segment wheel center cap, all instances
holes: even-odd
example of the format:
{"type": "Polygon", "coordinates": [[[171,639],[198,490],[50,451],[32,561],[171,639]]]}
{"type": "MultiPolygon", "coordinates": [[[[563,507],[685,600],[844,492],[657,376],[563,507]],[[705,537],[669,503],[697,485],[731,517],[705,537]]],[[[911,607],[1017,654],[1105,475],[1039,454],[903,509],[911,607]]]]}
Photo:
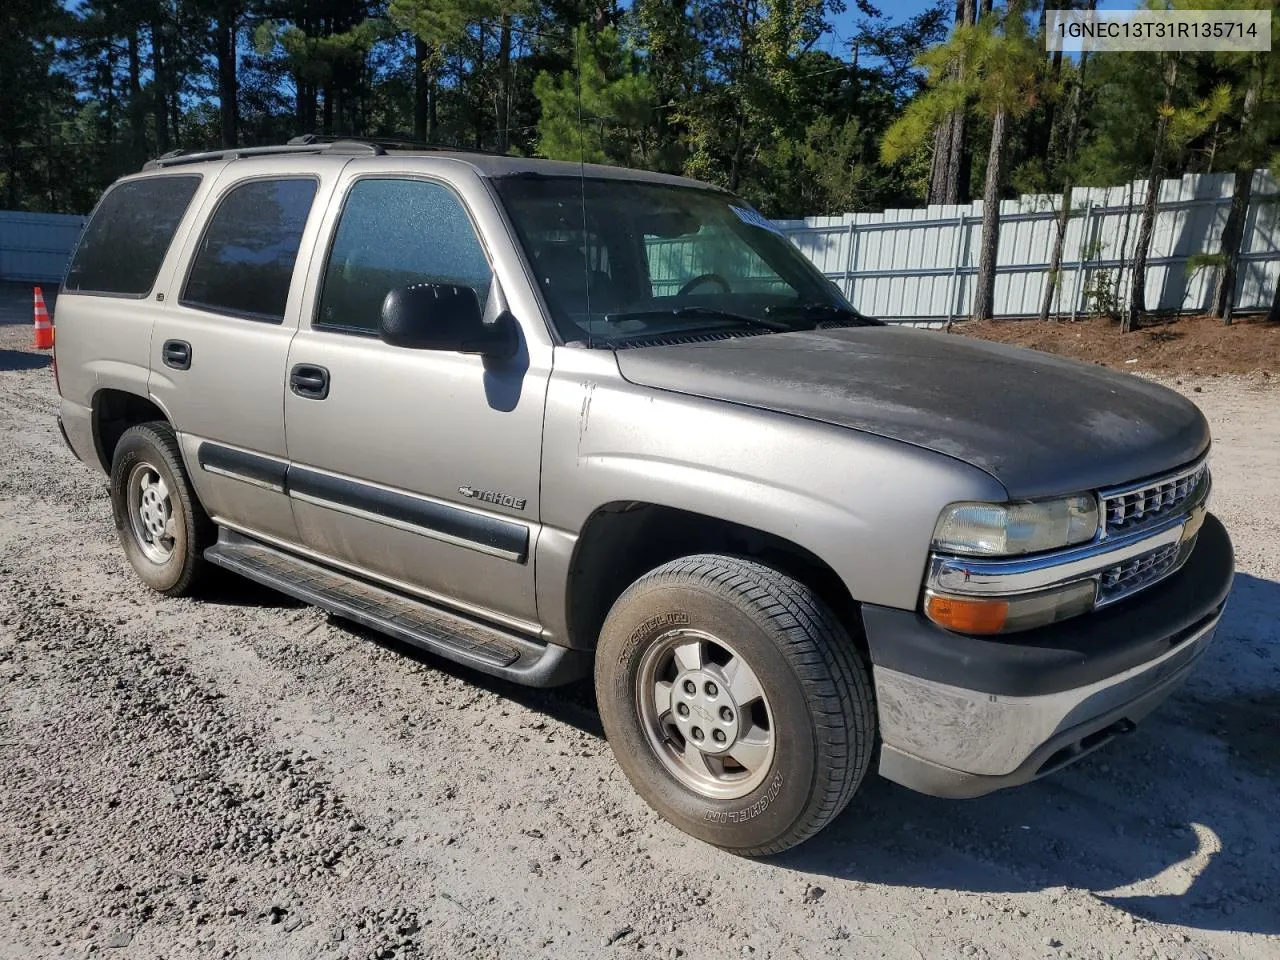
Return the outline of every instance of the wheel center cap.
{"type": "Polygon", "coordinates": [[[701,668],[680,673],[674,682],[672,693],[672,718],[679,732],[699,750],[706,754],[717,755],[728,752],[734,745],[739,735],[740,725],[739,708],[728,690],[725,678],[717,669],[701,668]]]}

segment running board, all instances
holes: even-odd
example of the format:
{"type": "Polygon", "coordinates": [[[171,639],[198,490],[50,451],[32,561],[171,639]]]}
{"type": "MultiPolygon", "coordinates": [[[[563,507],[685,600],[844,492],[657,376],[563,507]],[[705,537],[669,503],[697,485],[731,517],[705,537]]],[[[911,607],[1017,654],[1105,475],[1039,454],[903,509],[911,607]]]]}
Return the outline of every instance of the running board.
{"type": "Polygon", "coordinates": [[[339,616],[455,662],[525,685],[543,687],[566,683],[588,674],[590,666],[589,655],[470,619],[399,592],[322,565],[219,526],[219,540],[203,553],[207,561],[339,616]]]}

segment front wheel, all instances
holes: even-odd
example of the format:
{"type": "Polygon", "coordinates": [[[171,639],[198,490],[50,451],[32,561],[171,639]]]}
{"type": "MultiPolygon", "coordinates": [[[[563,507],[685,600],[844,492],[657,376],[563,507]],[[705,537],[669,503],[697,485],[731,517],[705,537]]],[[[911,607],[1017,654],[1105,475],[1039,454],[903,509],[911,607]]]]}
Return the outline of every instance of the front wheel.
{"type": "Polygon", "coordinates": [[[845,807],[869,767],[875,736],[874,704],[866,668],[845,628],[809,588],[783,573],[753,561],[718,555],[698,555],[670,562],[639,579],[615,603],[601,632],[594,679],[604,728],[617,759],[635,789],[664,817],[695,837],[742,855],[765,855],[786,849],[814,835],[845,807]]]}

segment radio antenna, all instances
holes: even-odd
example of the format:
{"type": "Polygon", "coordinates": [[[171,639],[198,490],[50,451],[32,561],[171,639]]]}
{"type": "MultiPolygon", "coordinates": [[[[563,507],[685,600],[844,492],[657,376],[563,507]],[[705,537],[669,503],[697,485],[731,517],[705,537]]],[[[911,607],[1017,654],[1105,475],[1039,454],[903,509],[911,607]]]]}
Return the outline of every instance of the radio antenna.
{"type": "Polygon", "coordinates": [[[590,301],[590,284],[591,274],[589,261],[587,202],[585,192],[585,144],[582,101],[582,55],[581,50],[583,35],[582,26],[574,30],[575,74],[579,147],[580,192],[582,220],[582,243],[587,339],[588,348],[593,347],[593,318],[590,301]]]}

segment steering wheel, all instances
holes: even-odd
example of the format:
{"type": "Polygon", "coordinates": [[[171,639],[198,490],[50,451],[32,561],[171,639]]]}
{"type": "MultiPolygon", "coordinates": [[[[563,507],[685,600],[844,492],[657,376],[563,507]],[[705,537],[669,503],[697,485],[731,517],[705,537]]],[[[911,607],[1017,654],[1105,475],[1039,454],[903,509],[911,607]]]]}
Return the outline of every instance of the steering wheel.
{"type": "Polygon", "coordinates": [[[715,283],[719,285],[725,293],[732,293],[729,282],[722,276],[716,273],[705,273],[691,279],[682,286],[678,292],[679,297],[689,294],[700,285],[704,283],[715,283]]]}

